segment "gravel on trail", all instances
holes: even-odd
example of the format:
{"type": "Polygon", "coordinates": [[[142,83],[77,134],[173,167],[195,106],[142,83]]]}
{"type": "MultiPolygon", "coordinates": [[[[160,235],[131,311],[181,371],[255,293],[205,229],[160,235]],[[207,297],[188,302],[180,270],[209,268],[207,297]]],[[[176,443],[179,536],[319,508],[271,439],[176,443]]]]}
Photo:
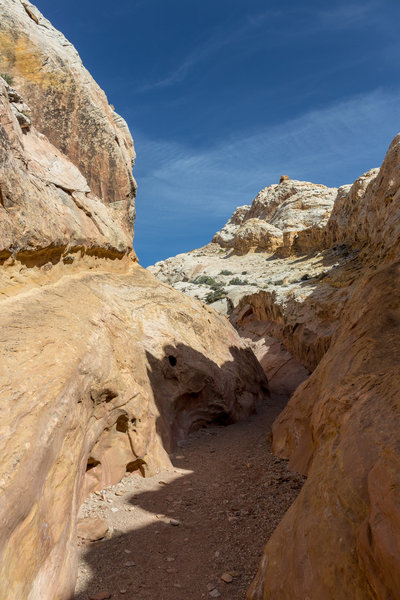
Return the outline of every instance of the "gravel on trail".
{"type": "Polygon", "coordinates": [[[257,413],[245,421],[225,427],[211,426],[193,433],[171,456],[173,470],[165,470],[148,479],[132,473],[119,484],[91,495],[81,507],[80,518],[101,518],[108,526],[108,533],[103,540],[92,542],[79,541],[79,570],[74,600],[104,599],[121,600],[197,600],[208,598],[243,600],[257,569],[265,544],[300,491],[305,478],[288,470],[286,461],[271,454],[269,447],[269,435],[273,421],[284,406],[286,399],[275,397],[258,406],[257,413]]]}

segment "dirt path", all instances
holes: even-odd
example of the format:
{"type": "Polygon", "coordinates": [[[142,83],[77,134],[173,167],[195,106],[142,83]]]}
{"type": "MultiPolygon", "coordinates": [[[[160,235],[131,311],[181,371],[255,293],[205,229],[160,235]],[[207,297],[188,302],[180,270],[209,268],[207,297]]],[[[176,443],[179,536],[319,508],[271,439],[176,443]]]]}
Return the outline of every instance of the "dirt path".
{"type": "Polygon", "coordinates": [[[246,421],[227,427],[212,427],[195,432],[172,456],[174,471],[164,471],[152,478],[146,479],[132,475],[119,484],[89,499],[82,508],[82,515],[104,517],[113,530],[110,539],[82,546],[75,600],[86,600],[91,597],[133,600],[193,600],[216,597],[244,600],[249,585],[255,574],[265,543],[300,490],[303,479],[287,470],[286,461],[275,458],[269,451],[268,436],[272,422],[283,406],[283,402],[276,399],[258,409],[258,413],[246,421]],[[227,583],[220,578],[225,574],[227,583]]]}

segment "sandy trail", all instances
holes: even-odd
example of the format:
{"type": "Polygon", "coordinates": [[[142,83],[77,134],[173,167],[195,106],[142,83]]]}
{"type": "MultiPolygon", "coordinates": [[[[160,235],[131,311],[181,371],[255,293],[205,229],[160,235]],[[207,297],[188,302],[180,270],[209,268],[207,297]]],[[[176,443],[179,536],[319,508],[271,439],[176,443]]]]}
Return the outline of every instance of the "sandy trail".
{"type": "Polygon", "coordinates": [[[131,475],[118,485],[88,499],[81,511],[83,515],[99,516],[105,519],[112,529],[111,538],[81,546],[79,570],[75,600],[87,600],[92,597],[132,600],[193,600],[216,597],[244,600],[266,542],[299,492],[303,478],[288,471],[286,461],[274,457],[269,451],[268,436],[273,421],[287,400],[274,398],[258,408],[257,414],[245,421],[228,427],[211,427],[198,431],[182,444],[172,456],[174,470],[161,472],[155,477],[144,479],[137,475],[131,475]],[[220,579],[225,573],[227,581],[220,579]]]}

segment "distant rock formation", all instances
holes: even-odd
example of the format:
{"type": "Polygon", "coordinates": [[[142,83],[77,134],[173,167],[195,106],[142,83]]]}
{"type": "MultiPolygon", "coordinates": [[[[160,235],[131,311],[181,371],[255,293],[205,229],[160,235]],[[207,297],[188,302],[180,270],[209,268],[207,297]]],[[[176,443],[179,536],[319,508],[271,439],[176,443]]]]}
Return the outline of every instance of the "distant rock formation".
{"type": "Polygon", "coordinates": [[[330,216],[337,193],[337,188],[328,188],[322,185],[286,179],[284,185],[272,185],[262,190],[255,198],[250,206],[240,207],[220,232],[215,234],[212,241],[224,247],[233,247],[237,252],[244,253],[252,251],[273,251],[280,249],[281,255],[286,255],[293,251],[315,249],[317,245],[322,245],[321,234],[330,216]]]}
{"type": "Polygon", "coordinates": [[[166,286],[138,265],[132,248],[135,185],[131,172],[132,140],[124,122],[111,110],[103,93],[82,66],[76,51],[28,1],[2,0],[0,7],[0,58],[2,70],[12,73],[16,90],[0,77],[0,327],[1,335],[0,406],[2,410],[0,429],[0,598],[14,600],[71,600],[76,576],[76,517],[81,502],[88,492],[115,483],[128,472],[151,474],[170,464],[167,451],[191,431],[210,421],[231,422],[251,414],[255,401],[268,393],[266,378],[255,357],[223,316],[166,286]]]}
{"type": "Polygon", "coordinates": [[[345,188],[339,190],[312,183],[288,180],[284,185],[272,185],[262,190],[249,205],[239,207],[222,230],[214,235],[212,243],[206,247],[162,261],[149,268],[157,277],[189,295],[210,303],[213,308],[229,316],[231,321],[252,346],[268,377],[272,391],[279,394],[291,394],[316,366],[328,347],[337,324],[337,319],[349,290],[329,285],[325,274],[329,267],[336,266],[345,271],[352,255],[338,249],[325,250],[323,256],[315,253],[325,247],[328,238],[327,227],[338,194],[343,195],[345,188]],[[301,261],[294,259],[300,254],[304,257],[301,261]]]}
{"type": "Polygon", "coordinates": [[[295,392],[273,426],[273,451],[289,459],[291,468],[308,476],[301,493],[267,544],[257,575],[248,594],[248,600],[326,600],[350,598],[386,600],[398,597],[400,585],[400,451],[398,442],[400,426],[400,218],[400,134],[392,143],[381,168],[368,171],[353,183],[337,190],[291,180],[263,189],[250,206],[241,207],[207,247],[160,262],[149,269],[188,295],[197,296],[227,315],[254,349],[268,375],[272,392],[284,394],[295,392]]]}

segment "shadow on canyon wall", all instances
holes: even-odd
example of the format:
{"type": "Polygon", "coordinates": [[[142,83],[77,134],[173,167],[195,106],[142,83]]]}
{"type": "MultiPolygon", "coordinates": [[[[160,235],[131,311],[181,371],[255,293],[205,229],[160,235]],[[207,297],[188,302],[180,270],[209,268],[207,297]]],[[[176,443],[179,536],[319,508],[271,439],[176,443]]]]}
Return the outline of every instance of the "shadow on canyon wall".
{"type": "MultiPolygon", "coordinates": [[[[167,576],[171,579],[171,588],[168,593],[163,588],[164,580],[157,575],[168,566],[174,569],[176,563],[166,564],[166,547],[171,554],[175,545],[191,548],[179,564],[179,573],[191,574],[201,567],[200,562],[213,560],[202,535],[198,541],[196,532],[211,524],[199,521],[201,512],[196,509],[197,502],[208,501],[204,497],[204,477],[213,480],[213,456],[211,453],[209,467],[205,469],[202,457],[198,457],[201,464],[185,464],[185,472],[179,472],[176,479],[166,485],[155,483],[159,489],[126,495],[126,517],[130,531],[122,533],[114,530],[113,538],[87,545],[84,559],[90,570],[91,578],[86,589],[75,596],[75,600],[86,600],[92,594],[105,589],[112,593],[112,598],[136,598],[153,600],[187,597],[187,592],[174,587],[172,573],[167,576]],[[148,515],[148,525],[135,527],[135,511],[128,511],[129,507],[138,507],[148,515]],[[184,500],[188,489],[194,490],[194,499],[184,500]],[[181,521],[181,526],[170,525],[170,518],[181,521]],[[127,589],[125,596],[119,593],[119,589],[127,589]],[[124,566],[133,562],[137,566],[124,566]],[[159,514],[166,516],[157,520],[159,514]],[[152,583],[148,588],[149,577],[152,583]],[[186,517],[189,512],[189,524],[186,517]]],[[[220,366],[198,351],[183,344],[165,346],[163,359],[159,359],[147,351],[148,375],[159,415],[156,421],[156,430],[168,452],[178,449],[171,457],[175,467],[181,471],[182,461],[177,457],[189,434],[210,424],[224,426],[246,418],[256,412],[255,404],[264,404],[269,395],[267,380],[252,351],[246,348],[230,347],[231,359],[220,366]]],[[[215,510],[223,501],[222,487],[217,493],[215,505],[209,509],[211,521],[215,515],[215,510]]],[[[220,534],[215,530],[214,546],[220,544],[220,534]]],[[[259,543],[261,552],[266,540],[262,535],[259,543]]],[[[274,416],[282,409],[278,400],[274,416]]],[[[255,556],[254,570],[259,557],[255,556]]],[[[264,470],[260,469],[259,477],[263,476],[264,470]]]]}

